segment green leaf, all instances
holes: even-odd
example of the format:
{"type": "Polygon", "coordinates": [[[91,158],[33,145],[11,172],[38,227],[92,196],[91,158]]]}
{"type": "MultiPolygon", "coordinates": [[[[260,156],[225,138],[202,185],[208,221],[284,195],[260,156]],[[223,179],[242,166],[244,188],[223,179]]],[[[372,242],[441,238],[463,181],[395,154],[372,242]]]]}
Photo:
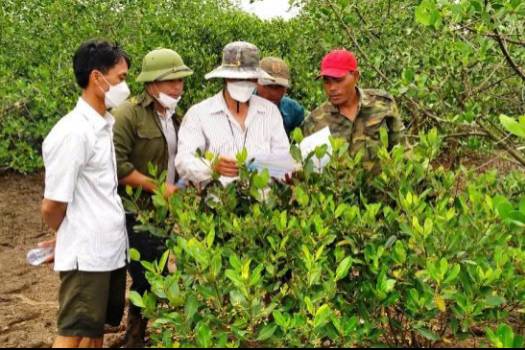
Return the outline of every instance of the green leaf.
{"type": "Polygon", "coordinates": [[[219,275],[222,269],[222,256],[219,252],[218,254],[214,255],[212,259],[210,267],[212,276],[213,276],[215,280],[219,275]]]}
{"type": "Polygon", "coordinates": [[[500,121],[506,130],[513,134],[517,136],[525,139],[525,116],[520,118],[520,122],[519,122],[514,119],[504,115],[500,115],[500,121]]]}
{"type": "Polygon", "coordinates": [[[317,311],[314,318],[314,328],[318,329],[326,325],[330,320],[331,314],[332,316],[332,311],[328,305],[324,304],[317,311]]]}
{"type": "Polygon", "coordinates": [[[278,327],[277,325],[272,324],[268,324],[261,329],[258,334],[257,341],[265,341],[271,338],[274,334],[278,327]]]}
{"type": "Polygon", "coordinates": [[[348,275],[349,270],[352,265],[352,258],[350,257],[346,257],[346,258],[342,260],[338,267],[337,267],[335,280],[338,281],[344,278],[348,275]]]}
{"type": "Polygon", "coordinates": [[[199,307],[199,303],[194,294],[190,294],[186,300],[185,309],[186,320],[191,321],[189,320],[193,320],[194,317],[197,312],[199,307]]]}
{"type": "Polygon", "coordinates": [[[497,307],[505,303],[506,303],[506,299],[503,297],[496,295],[490,295],[485,298],[485,302],[488,306],[493,307],[497,307]]]}
{"type": "Polygon", "coordinates": [[[129,252],[130,258],[133,261],[139,262],[141,258],[140,252],[136,249],[134,248],[130,248],[129,252]]]}
{"type": "Polygon", "coordinates": [[[164,252],[159,262],[158,268],[159,266],[158,273],[161,274],[164,270],[170,254],[170,251],[168,250],[164,252]]]}
{"type": "Polygon", "coordinates": [[[423,0],[416,8],[415,14],[416,22],[425,26],[436,26],[441,18],[441,16],[434,0],[423,0]]]}
{"type": "Polygon", "coordinates": [[[315,311],[314,306],[310,298],[311,297],[306,296],[304,299],[305,304],[308,312],[313,316],[315,311]]]}
{"type": "Polygon", "coordinates": [[[211,341],[212,339],[212,334],[210,329],[209,326],[204,323],[199,323],[199,324],[196,329],[197,336],[196,338],[198,346],[202,348],[210,348],[212,345],[211,341]]]}
{"type": "Polygon", "coordinates": [[[348,205],[345,203],[341,203],[336,209],[335,213],[335,217],[338,218],[345,213],[346,210],[348,210],[348,205]]]}
{"type": "Polygon", "coordinates": [[[241,152],[240,152],[236,155],[236,159],[239,166],[241,166],[245,164],[247,160],[248,156],[248,152],[246,148],[244,147],[241,152]]]}
{"type": "Polygon", "coordinates": [[[429,340],[434,341],[439,341],[441,338],[437,334],[426,328],[417,328],[416,330],[420,335],[429,340]]]}
{"type": "Polygon", "coordinates": [[[242,263],[238,256],[234,254],[233,254],[229,256],[229,261],[232,268],[237,271],[240,271],[242,267],[242,263]]]}
{"type": "Polygon", "coordinates": [[[525,196],[520,202],[519,206],[519,210],[524,216],[525,214],[525,196]]]}
{"type": "Polygon", "coordinates": [[[237,272],[229,269],[225,271],[225,276],[232,281],[237,288],[241,288],[245,285],[244,284],[237,272]]]}
{"type": "Polygon", "coordinates": [[[303,189],[304,188],[297,186],[299,187],[295,187],[294,191],[297,202],[303,207],[305,207],[308,205],[309,201],[309,197],[303,189]]]}
{"type": "Polygon", "coordinates": [[[140,308],[145,308],[145,304],[144,304],[142,296],[137,292],[135,291],[130,291],[129,295],[129,299],[132,303],[134,305],[140,308]]]}
{"type": "Polygon", "coordinates": [[[317,147],[316,146],[315,153],[315,154],[318,159],[322,159],[327,153],[328,149],[328,145],[325,144],[317,147]]]}
{"type": "Polygon", "coordinates": [[[507,198],[506,198],[502,196],[496,196],[493,201],[496,209],[498,213],[502,219],[507,219],[510,217],[511,213],[514,209],[514,208],[507,198]]]}
{"type": "Polygon", "coordinates": [[[300,148],[295,145],[292,145],[290,148],[290,153],[292,157],[295,161],[300,163],[303,161],[302,154],[300,148]]]}
{"type": "Polygon", "coordinates": [[[402,242],[398,240],[395,244],[394,247],[394,257],[396,261],[398,264],[402,264],[405,263],[406,259],[406,251],[404,246],[402,242]]]}
{"type": "Polygon", "coordinates": [[[455,264],[451,270],[449,271],[447,276],[445,280],[444,281],[445,284],[450,283],[456,280],[460,272],[461,268],[459,264],[455,264]]]}
{"type": "Polygon", "coordinates": [[[267,186],[270,179],[270,175],[268,169],[264,169],[263,171],[259,173],[254,175],[253,180],[253,186],[257,189],[263,189],[267,186]]]}
{"type": "Polygon", "coordinates": [[[292,131],[291,138],[295,143],[299,143],[303,141],[304,137],[301,129],[299,128],[297,128],[292,131]]]}
{"type": "Polygon", "coordinates": [[[272,312],[272,314],[277,325],[284,329],[287,329],[289,324],[288,320],[280,311],[276,310],[272,312]]]}
{"type": "Polygon", "coordinates": [[[148,271],[153,273],[157,273],[157,269],[156,269],[154,264],[150,262],[145,261],[141,261],[141,265],[148,271]]]}
{"type": "Polygon", "coordinates": [[[209,232],[206,238],[206,243],[208,248],[211,248],[213,245],[215,238],[215,229],[216,228],[212,227],[209,232]]]}
{"type": "Polygon", "coordinates": [[[262,277],[262,272],[265,268],[266,267],[262,264],[259,264],[252,272],[251,274],[249,283],[250,287],[253,287],[257,285],[261,281],[262,277]]]}

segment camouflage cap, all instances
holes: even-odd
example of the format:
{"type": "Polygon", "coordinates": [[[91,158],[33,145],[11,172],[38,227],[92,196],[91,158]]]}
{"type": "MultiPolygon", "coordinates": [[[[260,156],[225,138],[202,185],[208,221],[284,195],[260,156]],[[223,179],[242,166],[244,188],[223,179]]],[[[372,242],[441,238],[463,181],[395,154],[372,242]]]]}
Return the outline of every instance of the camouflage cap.
{"type": "Polygon", "coordinates": [[[172,49],[159,48],[150,52],[144,57],[141,74],[136,78],[137,82],[143,82],[164,81],[181,79],[189,76],[193,74],[193,71],[185,65],[180,55],[172,49]]]}
{"type": "Polygon", "coordinates": [[[218,78],[229,79],[257,79],[261,78],[266,79],[271,79],[271,77],[260,68],[259,64],[260,60],[259,51],[257,47],[251,43],[239,41],[231,43],[225,46],[223,53],[222,64],[217,68],[205,76],[206,79],[218,78]]]}
{"type": "Polygon", "coordinates": [[[271,79],[260,79],[258,84],[265,85],[277,85],[282,86],[288,88],[290,87],[290,75],[289,68],[285,61],[279,58],[275,57],[266,57],[261,60],[260,65],[263,70],[271,76],[271,79]]]}

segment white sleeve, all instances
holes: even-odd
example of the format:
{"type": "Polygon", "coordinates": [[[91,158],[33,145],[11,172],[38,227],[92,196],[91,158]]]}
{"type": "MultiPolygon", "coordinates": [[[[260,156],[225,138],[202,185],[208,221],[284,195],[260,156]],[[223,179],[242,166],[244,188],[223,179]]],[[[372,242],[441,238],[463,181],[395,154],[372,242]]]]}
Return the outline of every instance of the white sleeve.
{"type": "Polygon", "coordinates": [[[45,140],[43,146],[43,156],[45,168],[45,189],[44,198],[55,201],[65,203],[70,203],[73,199],[79,173],[81,169],[87,161],[87,154],[88,148],[86,144],[86,138],[80,135],[71,132],[63,135],[52,135],[45,140]]]}
{"type": "Polygon", "coordinates": [[[271,153],[275,154],[286,153],[290,152],[290,145],[289,140],[284,127],[283,120],[280,112],[278,108],[272,104],[271,115],[272,134],[271,143],[271,153]]]}
{"type": "Polygon", "coordinates": [[[195,184],[199,184],[211,180],[212,176],[212,171],[210,162],[203,158],[197,156],[196,153],[199,149],[204,154],[206,151],[206,139],[201,126],[198,113],[195,113],[195,109],[190,109],[184,118],[179,131],[178,142],[178,151],[175,160],[175,164],[177,171],[181,177],[195,184]]]}

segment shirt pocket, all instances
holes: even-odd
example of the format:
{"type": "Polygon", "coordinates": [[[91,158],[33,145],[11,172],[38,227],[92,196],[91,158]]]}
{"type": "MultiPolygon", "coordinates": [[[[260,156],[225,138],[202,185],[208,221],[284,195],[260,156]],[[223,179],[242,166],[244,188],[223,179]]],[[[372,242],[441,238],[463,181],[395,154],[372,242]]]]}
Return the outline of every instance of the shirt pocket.
{"type": "Polygon", "coordinates": [[[379,140],[380,138],[380,129],[384,124],[386,128],[386,126],[384,122],[384,116],[371,116],[366,120],[364,133],[367,137],[368,139],[379,140]]]}
{"type": "Polygon", "coordinates": [[[162,131],[158,128],[150,126],[139,126],[137,130],[137,135],[140,140],[154,140],[159,138],[163,138],[163,136],[162,131]]]}
{"type": "Polygon", "coordinates": [[[137,130],[137,136],[136,143],[133,149],[133,153],[132,160],[142,163],[154,162],[154,159],[157,159],[163,156],[166,147],[166,143],[162,131],[158,128],[154,126],[140,127],[137,130]]]}

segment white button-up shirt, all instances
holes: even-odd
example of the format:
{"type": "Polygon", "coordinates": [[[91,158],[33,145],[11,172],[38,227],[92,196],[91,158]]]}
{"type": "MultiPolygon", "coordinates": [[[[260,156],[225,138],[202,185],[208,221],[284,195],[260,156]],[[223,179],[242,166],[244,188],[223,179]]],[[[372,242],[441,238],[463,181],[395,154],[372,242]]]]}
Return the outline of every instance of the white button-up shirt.
{"type": "Polygon", "coordinates": [[[68,271],[75,270],[93,272],[111,271],[124,267],[127,262],[128,240],[125,225],[125,212],[117,190],[116,164],[112,130],[114,118],[108,113],[103,117],[94,110],[87,102],[80,98],[74,110],[60,120],[51,131],[43,143],[43,157],[46,170],[44,198],[68,204],[65,218],[58,230],[55,252],[55,271],[68,271]]]}
{"type": "Polygon", "coordinates": [[[177,135],[175,127],[173,121],[174,114],[167,114],[165,117],[157,113],[162,130],[167,143],[168,149],[168,169],[166,182],[170,184],[174,184],[176,176],[175,161],[175,156],[177,152],[177,135]]]}
{"type": "MultiPolygon", "coordinates": [[[[178,153],[175,159],[176,168],[181,177],[197,184],[208,182],[212,177],[213,172],[209,163],[196,155],[197,149],[203,153],[209,151],[219,156],[223,156],[235,159],[236,154],[246,148],[249,158],[262,154],[281,154],[289,152],[289,141],[285,131],[281,115],[277,107],[269,101],[257,96],[252,96],[249,103],[249,108],[245,123],[244,131],[229,111],[222,92],[190,108],[184,118],[179,133],[178,153]]],[[[221,181],[224,185],[234,179],[222,177],[221,181]]]]}

